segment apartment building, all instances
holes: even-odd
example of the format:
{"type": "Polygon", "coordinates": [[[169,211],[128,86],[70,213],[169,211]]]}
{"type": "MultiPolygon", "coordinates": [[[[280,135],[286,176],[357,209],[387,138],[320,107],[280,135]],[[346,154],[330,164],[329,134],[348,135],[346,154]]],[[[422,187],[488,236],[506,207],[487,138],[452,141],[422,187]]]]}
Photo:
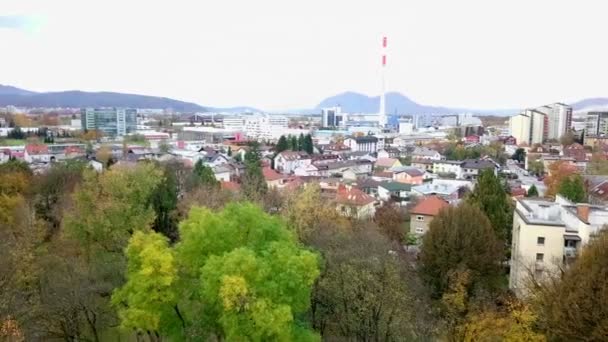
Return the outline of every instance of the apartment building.
{"type": "Polygon", "coordinates": [[[509,126],[511,135],[516,138],[518,143],[525,143],[529,145],[535,144],[539,144],[551,139],[557,140],[571,128],[572,124],[572,107],[566,105],[561,103],[557,103],[532,109],[527,109],[509,119],[509,126]]]}
{"type": "Polygon", "coordinates": [[[569,106],[562,103],[555,103],[553,104],[547,105],[536,108],[535,110],[545,114],[547,118],[547,139],[558,139],[572,127],[572,107],[569,106]]]}
{"type": "Polygon", "coordinates": [[[586,137],[599,137],[608,136],[608,112],[588,112],[587,115],[585,127],[585,133],[586,137]]]}
{"type": "Polygon", "coordinates": [[[337,107],[323,108],[322,111],[322,127],[345,127],[348,120],[348,114],[341,111],[341,107],[337,107]]]}
{"type": "Polygon", "coordinates": [[[579,254],[581,250],[608,221],[608,207],[604,206],[584,204],[575,204],[558,195],[554,201],[522,198],[517,200],[514,213],[512,237],[512,251],[509,287],[518,295],[526,295],[528,286],[534,281],[539,282],[551,275],[555,274],[575,260],[579,254]]]}

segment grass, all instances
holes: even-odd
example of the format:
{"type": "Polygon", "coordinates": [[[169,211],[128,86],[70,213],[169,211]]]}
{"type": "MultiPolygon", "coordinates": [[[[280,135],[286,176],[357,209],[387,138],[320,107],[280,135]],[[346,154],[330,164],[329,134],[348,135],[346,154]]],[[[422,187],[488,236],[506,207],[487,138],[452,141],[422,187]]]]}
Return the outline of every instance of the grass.
{"type": "Polygon", "coordinates": [[[26,140],[14,139],[0,139],[0,146],[15,146],[26,145],[26,140]]]}

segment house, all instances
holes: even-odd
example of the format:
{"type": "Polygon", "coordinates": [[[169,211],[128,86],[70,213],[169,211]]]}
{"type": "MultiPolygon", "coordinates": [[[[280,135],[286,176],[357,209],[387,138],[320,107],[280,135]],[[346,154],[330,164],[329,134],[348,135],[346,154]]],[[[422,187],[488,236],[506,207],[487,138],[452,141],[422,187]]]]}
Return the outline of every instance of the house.
{"type": "Polygon", "coordinates": [[[469,160],[464,160],[461,166],[462,172],[461,179],[476,179],[481,173],[483,171],[488,169],[493,171],[495,175],[498,175],[498,171],[501,167],[493,161],[489,159],[484,160],[482,159],[467,159],[469,160]]]}
{"type": "Polygon", "coordinates": [[[204,164],[212,168],[218,166],[228,164],[229,160],[226,156],[220,153],[214,152],[208,154],[201,158],[204,164]]]}
{"type": "Polygon", "coordinates": [[[368,195],[358,188],[347,185],[341,184],[337,187],[335,200],[338,212],[345,216],[361,219],[369,219],[373,217],[375,213],[375,205],[374,207],[375,200],[372,196],[368,195]]]}
{"type": "Polygon", "coordinates": [[[562,151],[562,155],[569,158],[573,159],[573,160],[579,171],[585,172],[588,163],[590,159],[590,156],[582,145],[578,143],[574,143],[574,144],[564,147],[562,151]]]}
{"type": "Polygon", "coordinates": [[[415,158],[417,159],[412,159],[411,163],[411,166],[429,172],[434,172],[433,169],[433,160],[429,159],[419,159],[415,158]]]}
{"type": "Polygon", "coordinates": [[[425,197],[434,196],[438,196],[450,203],[457,203],[462,196],[468,191],[473,190],[473,184],[469,181],[463,180],[433,179],[432,183],[424,183],[424,184],[412,187],[412,196],[425,197]]]}
{"type": "Polygon", "coordinates": [[[347,146],[342,143],[332,143],[330,144],[322,145],[318,145],[319,150],[321,150],[323,154],[334,154],[338,155],[344,153],[351,152],[351,148],[347,146]]]}
{"type": "Polygon", "coordinates": [[[272,169],[268,167],[263,167],[262,170],[264,178],[269,189],[270,188],[277,188],[282,187],[284,181],[287,177],[284,175],[279,173],[272,169]]]}
{"type": "Polygon", "coordinates": [[[589,202],[593,204],[602,205],[608,205],[608,179],[607,179],[597,183],[599,184],[590,185],[588,192],[589,202]]]}
{"type": "Polygon", "coordinates": [[[227,165],[220,165],[212,167],[213,172],[216,178],[216,180],[223,182],[228,182],[232,179],[231,178],[232,169],[226,164],[227,165]]]}
{"type": "Polygon", "coordinates": [[[378,151],[378,158],[398,158],[402,155],[399,149],[394,147],[385,147],[385,148],[378,151]]]}
{"type": "Polygon", "coordinates": [[[410,210],[411,219],[410,220],[410,232],[418,236],[424,235],[428,230],[430,224],[435,216],[437,216],[441,210],[449,206],[449,203],[443,199],[437,196],[430,196],[421,200],[415,207],[410,210]]]}
{"type": "Polygon", "coordinates": [[[39,144],[28,144],[25,148],[25,152],[24,157],[25,161],[29,163],[49,163],[52,157],[50,153],[47,145],[39,144]]]}
{"type": "Polygon", "coordinates": [[[312,164],[312,159],[309,154],[303,151],[285,151],[278,153],[274,160],[274,169],[284,174],[290,174],[294,173],[295,169],[304,166],[312,164]]]}
{"type": "Polygon", "coordinates": [[[386,170],[382,171],[378,170],[374,172],[372,176],[372,179],[376,181],[392,181],[393,179],[393,172],[389,171],[391,170],[386,170]]]}
{"type": "Polygon", "coordinates": [[[400,167],[402,166],[401,162],[397,159],[391,158],[381,158],[379,157],[376,161],[375,165],[377,169],[390,169],[396,167],[400,167]]]}
{"type": "Polygon", "coordinates": [[[462,170],[463,161],[445,160],[441,160],[439,161],[433,161],[433,173],[441,176],[448,177],[452,174],[455,179],[463,179],[463,168],[462,170]]]}
{"type": "Polygon", "coordinates": [[[411,185],[409,184],[391,181],[387,182],[382,182],[378,185],[377,190],[377,194],[379,199],[387,202],[392,201],[404,205],[409,201],[411,189],[411,185]]]}
{"type": "Polygon", "coordinates": [[[104,167],[103,163],[100,162],[95,160],[89,160],[87,164],[95,171],[98,173],[104,172],[103,171],[104,167]]]}
{"type": "Polygon", "coordinates": [[[398,182],[416,185],[423,183],[424,177],[425,172],[419,169],[414,167],[404,166],[395,167],[390,169],[393,174],[393,180],[398,182]]]}
{"type": "Polygon", "coordinates": [[[573,203],[557,194],[555,201],[527,198],[517,200],[513,220],[509,287],[517,296],[524,296],[528,293],[527,288],[530,281],[541,282],[553,275],[558,275],[574,261],[578,258],[581,250],[608,221],[608,207],[581,203],[573,203]]]}
{"type": "Polygon", "coordinates": [[[344,140],[344,145],[348,146],[352,151],[357,152],[365,152],[376,153],[378,144],[378,138],[373,136],[362,136],[358,137],[351,137],[344,140]]]}
{"type": "Polygon", "coordinates": [[[356,185],[357,187],[367,194],[376,198],[378,195],[378,187],[383,183],[370,178],[362,178],[364,179],[357,180],[356,185]]]}
{"type": "Polygon", "coordinates": [[[348,160],[344,161],[340,161],[324,164],[316,164],[302,165],[294,170],[294,174],[298,176],[311,176],[328,177],[332,176],[339,177],[343,177],[344,172],[348,170],[350,171],[349,177],[359,177],[371,174],[372,170],[372,162],[365,160],[348,160]]]}
{"type": "Polygon", "coordinates": [[[442,158],[441,154],[438,152],[432,149],[425,147],[416,147],[414,151],[412,153],[412,159],[418,159],[437,160],[441,160],[442,158]]]}

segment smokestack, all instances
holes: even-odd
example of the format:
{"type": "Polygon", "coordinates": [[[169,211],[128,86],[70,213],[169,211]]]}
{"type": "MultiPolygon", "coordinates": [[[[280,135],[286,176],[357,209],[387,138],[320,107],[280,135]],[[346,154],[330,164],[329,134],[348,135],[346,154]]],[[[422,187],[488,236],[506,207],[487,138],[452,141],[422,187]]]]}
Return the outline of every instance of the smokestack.
{"type": "Polygon", "coordinates": [[[588,223],[590,209],[588,204],[578,204],[577,207],[577,215],[583,222],[588,223]]]}
{"type": "Polygon", "coordinates": [[[385,77],[385,70],[387,62],[387,57],[386,53],[387,45],[387,38],[385,35],[382,40],[382,60],[381,58],[382,64],[381,74],[382,80],[382,87],[380,99],[379,118],[379,125],[382,127],[386,127],[387,123],[386,111],[385,94],[386,89],[385,82],[386,82],[385,77]]]}

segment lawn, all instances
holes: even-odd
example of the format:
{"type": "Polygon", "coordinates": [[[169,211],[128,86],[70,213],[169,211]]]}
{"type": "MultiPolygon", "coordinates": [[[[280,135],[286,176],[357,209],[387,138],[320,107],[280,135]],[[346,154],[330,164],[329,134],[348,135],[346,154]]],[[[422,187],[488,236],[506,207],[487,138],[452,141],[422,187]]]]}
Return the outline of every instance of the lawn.
{"type": "Polygon", "coordinates": [[[15,146],[26,145],[26,140],[14,139],[0,139],[0,146],[15,146]]]}

